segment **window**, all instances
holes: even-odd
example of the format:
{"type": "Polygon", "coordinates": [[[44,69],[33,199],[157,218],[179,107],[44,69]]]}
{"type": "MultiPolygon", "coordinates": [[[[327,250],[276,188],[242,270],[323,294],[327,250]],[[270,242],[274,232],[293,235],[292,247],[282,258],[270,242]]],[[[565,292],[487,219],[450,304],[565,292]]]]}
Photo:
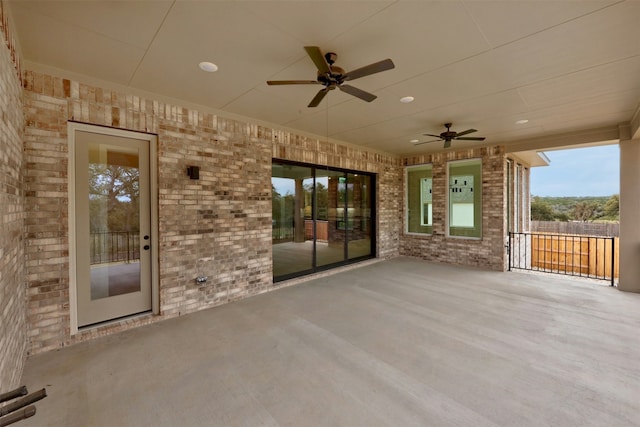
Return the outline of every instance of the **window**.
{"type": "Polygon", "coordinates": [[[482,222],[482,208],[481,204],[482,196],[481,163],[481,159],[473,159],[471,160],[456,161],[448,163],[448,179],[449,187],[448,191],[449,203],[449,236],[481,238],[482,234],[481,226],[482,222]]]}
{"type": "Polygon", "coordinates": [[[433,216],[432,193],[433,188],[432,169],[432,165],[420,165],[406,168],[406,175],[407,188],[406,199],[406,231],[409,233],[419,233],[432,234],[433,216]]]}

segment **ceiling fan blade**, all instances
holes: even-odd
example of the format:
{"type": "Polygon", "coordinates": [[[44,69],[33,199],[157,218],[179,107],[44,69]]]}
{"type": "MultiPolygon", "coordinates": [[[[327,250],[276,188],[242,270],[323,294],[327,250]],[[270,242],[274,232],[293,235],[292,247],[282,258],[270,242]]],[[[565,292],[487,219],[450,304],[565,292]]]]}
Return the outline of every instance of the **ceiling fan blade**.
{"type": "Polygon", "coordinates": [[[348,72],[343,76],[345,81],[348,80],[354,80],[366,76],[388,70],[396,67],[391,59],[386,59],[348,72]]]}
{"type": "Polygon", "coordinates": [[[312,60],[318,69],[322,74],[331,73],[330,67],[320,49],[316,46],[305,46],[304,48],[309,56],[312,60]]]}
{"type": "Polygon", "coordinates": [[[456,137],[453,139],[460,140],[477,141],[483,141],[487,138],[483,137],[456,137]]]}
{"type": "Polygon", "coordinates": [[[442,141],[441,139],[437,139],[437,140],[424,141],[424,142],[413,143],[414,146],[425,144],[427,143],[438,142],[442,141]]]}
{"type": "Polygon", "coordinates": [[[324,88],[319,91],[308,105],[308,107],[317,107],[324,97],[325,97],[329,90],[328,88],[324,88]]]}
{"type": "Polygon", "coordinates": [[[440,135],[430,134],[424,134],[422,135],[429,136],[438,138],[442,138],[441,137],[440,135]]]}
{"type": "Polygon", "coordinates": [[[269,85],[289,85],[308,84],[319,84],[319,82],[315,80],[279,80],[277,81],[267,81],[268,86],[269,85]]]}
{"type": "Polygon", "coordinates": [[[452,140],[449,139],[445,140],[444,147],[442,148],[450,148],[451,146],[451,141],[452,140]]]}
{"type": "Polygon", "coordinates": [[[475,129],[469,129],[459,133],[456,133],[456,137],[457,137],[469,134],[478,131],[475,129]]]}
{"type": "Polygon", "coordinates": [[[377,98],[377,96],[352,86],[343,84],[343,85],[338,86],[339,89],[349,94],[359,98],[367,102],[371,102],[377,98]]]}

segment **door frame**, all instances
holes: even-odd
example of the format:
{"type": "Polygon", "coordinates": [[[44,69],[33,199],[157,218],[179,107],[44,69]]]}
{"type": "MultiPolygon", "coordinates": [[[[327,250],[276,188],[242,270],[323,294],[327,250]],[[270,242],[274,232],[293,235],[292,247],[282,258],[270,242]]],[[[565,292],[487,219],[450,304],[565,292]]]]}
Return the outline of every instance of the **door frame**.
{"type": "MultiPolygon", "coordinates": [[[[159,249],[158,226],[158,187],[157,182],[158,178],[157,161],[157,135],[148,133],[119,129],[115,128],[72,121],[67,121],[68,143],[68,234],[69,256],[69,298],[70,320],[70,334],[74,335],[79,332],[78,321],[78,306],[76,263],[76,198],[75,175],[75,135],[77,131],[81,131],[147,141],[149,145],[149,181],[150,205],[151,261],[151,305],[153,314],[159,314],[160,310],[159,289],[159,268],[158,257],[159,249]]],[[[97,326],[92,325],[82,329],[90,329],[97,326]]]]}

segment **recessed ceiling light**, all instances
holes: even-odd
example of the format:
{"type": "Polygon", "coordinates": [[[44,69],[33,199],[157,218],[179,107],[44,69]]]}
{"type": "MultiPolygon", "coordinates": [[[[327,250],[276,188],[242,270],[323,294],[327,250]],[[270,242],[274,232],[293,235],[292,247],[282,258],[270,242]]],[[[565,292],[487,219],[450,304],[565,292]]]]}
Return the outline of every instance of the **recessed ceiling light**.
{"type": "Polygon", "coordinates": [[[412,143],[416,143],[420,141],[417,139],[413,139],[409,141],[412,143]]]}
{"type": "Polygon", "coordinates": [[[525,124],[529,122],[529,120],[525,119],[520,119],[522,120],[518,120],[514,123],[519,124],[525,124]]]}
{"type": "Polygon", "coordinates": [[[204,71],[209,72],[214,72],[218,70],[218,66],[216,64],[209,62],[200,62],[199,64],[199,68],[204,71]]]}
{"type": "Polygon", "coordinates": [[[405,96],[400,99],[400,102],[405,103],[409,103],[414,101],[414,97],[410,96],[405,96]]]}

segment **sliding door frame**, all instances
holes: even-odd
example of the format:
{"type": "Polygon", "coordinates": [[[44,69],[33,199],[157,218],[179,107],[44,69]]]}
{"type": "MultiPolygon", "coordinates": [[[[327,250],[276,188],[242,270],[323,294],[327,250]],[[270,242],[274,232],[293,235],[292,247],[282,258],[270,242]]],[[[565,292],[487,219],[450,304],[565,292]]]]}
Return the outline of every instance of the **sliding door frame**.
{"type": "Polygon", "coordinates": [[[277,282],[311,274],[332,269],[338,267],[355,263],[374,258],[377,256],[376,250],[377,246],[377,209],[376,174],[368,172],[326,166],[273,158],[271,164],[279,164],[304,167],[310,168],[313,181],[312,201],[311,205],[312,209],[313,231],[312,268],[296,272],[273,277],[274,282],[277,282]],[[332,263],[319,266],[317,264],[317,207],[317,171],[329,171],[342,173],[346,183],[348,175],[361,175],[369,177],[371,188],[367,189],[370,197],[370,254],[353,258],[349,258],[348,251],[349,237],[348,222],[348,191],[345,190],[345,197],[342,222],[343,221],[345,225],[345,236],[343,244],[344,257],[342,261],[332,263]]]}

